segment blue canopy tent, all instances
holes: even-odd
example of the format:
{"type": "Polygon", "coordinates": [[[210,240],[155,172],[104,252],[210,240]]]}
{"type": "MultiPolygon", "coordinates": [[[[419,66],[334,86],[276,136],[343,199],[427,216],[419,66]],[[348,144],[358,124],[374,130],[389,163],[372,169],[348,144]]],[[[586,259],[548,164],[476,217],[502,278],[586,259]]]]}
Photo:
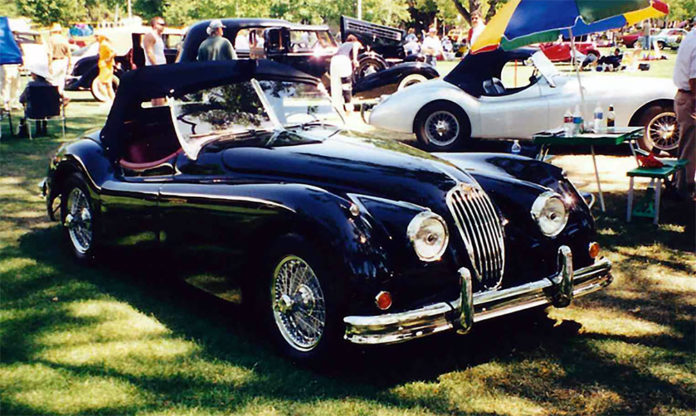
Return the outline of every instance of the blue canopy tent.
{"type": "Polygon", "coordinates": [[[0,65],[9,64],[22,64],[22,58],[21,51],[14,38],[10,30],[8,18],[4,16],[0,16],[0,65]]]}
{"type": "MultiPolygon", "coordinates": [[[[10,29],[8,18],[4,16],[0,16],[0,65],[11,64],[21,64],[23,63],[21,51],[10,29]]],[[[9,125],[10,129],[10,135],[12,135],[12,124],[11,113],[8,112],[9,125]]],[[[0,131],[0,138],[1,136],[1,129],[0,131]]]]}

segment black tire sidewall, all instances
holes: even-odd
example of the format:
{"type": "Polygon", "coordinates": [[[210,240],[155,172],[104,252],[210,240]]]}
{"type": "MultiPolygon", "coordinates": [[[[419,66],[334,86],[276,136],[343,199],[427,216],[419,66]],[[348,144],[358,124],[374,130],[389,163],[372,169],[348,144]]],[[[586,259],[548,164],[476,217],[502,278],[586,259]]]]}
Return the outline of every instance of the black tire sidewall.
{"type": "Polygon", "coordinates": [[[340,296],[342,283],[338,280],[342,277],[335,273],[329,273],[330,268],[319,250],[303,237],[297,234],[287,234],[277,239],[263,257],[262,264],[261,284],[257,286],[256,303],[256,308],[264,322],[264,329],[269,335],[274,345],[282,355],[286,356],[296,361],[314,364],[326,361],[340,346],[344,344],[342,318],[340,311],[344,309],[340,296]],[[323,334],[317,346],[309,351],[300,351],[289,345],[280,332],[273,316],[271,294],[271,287],[274,271],[279,262],[288,255],[293,255],[302,259],[311,267],[318,279],[324,296],[326,311],[326,320],[323,334]]]}
{"type": "Polygon", "coordinates": [[[90,263],[95,259],[97,250],[97,220],[95,206],[84,177],[80,173],[75,173],[68,177],[62,185],[62,194],[60,208],[60,222],[63,229],[63,236],[66,245],[76,260],[82,263],[90,263]],[[68,228],[64,226],[66,217],[68,210],[67,204],[70,193],[74,188],[79,188],[86,196],[90,208],[92,225],[92,241],[90,247],[84,254],[76,249],[70,237],[68,228]]]}
{"type": "Polygon", "coordinates": [[[420,144],[428,151],[435,151],[448,152],[463,149],[470,138],[471,130],[470,122],[464,110],[459,106],[451,102],[445,101],[438,101],[425,105],[418,113],[414,125],[414,131],[420,144]],[[428,116],[436,111],[448,111],[456,117],[459,124],[459,134],[453,142],[445,146],[434,145],[428,139],[425,132],[425,122],[428,116]]]}

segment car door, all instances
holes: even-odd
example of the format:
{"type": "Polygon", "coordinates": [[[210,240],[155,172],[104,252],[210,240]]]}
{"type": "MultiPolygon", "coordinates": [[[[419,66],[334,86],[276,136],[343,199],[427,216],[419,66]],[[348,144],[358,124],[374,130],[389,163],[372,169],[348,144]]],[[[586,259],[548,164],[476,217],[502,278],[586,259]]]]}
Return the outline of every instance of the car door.
{"type": "Polygon", "coordinates": [[[102,215],[108,238],[112,243],[122,245],[149,245],[159,240],[160,225],[158,210],[158,198],[162,184],[171,181],[173,172],[173,165],[169,163],[164,163],[159,166],[151,168],[135,170],[125,169],[120,166],[116,167],[117,172],[111,180],[107,180],[102,186],[101,203],[102,215]]]}
{"type": "Polygon", "coordinates": [[[539,76],[532,77],[534,73],[533,67],[524,65],[520,62],[510,61],[504,67],[501,74],[501,80],[505,90],[501,95],[482,95],[479,100],[479,111],[481,123],[481,138],[530,138],[536,132],[546,129],[548,122],[548,105],[543,96],[539,76]]]}

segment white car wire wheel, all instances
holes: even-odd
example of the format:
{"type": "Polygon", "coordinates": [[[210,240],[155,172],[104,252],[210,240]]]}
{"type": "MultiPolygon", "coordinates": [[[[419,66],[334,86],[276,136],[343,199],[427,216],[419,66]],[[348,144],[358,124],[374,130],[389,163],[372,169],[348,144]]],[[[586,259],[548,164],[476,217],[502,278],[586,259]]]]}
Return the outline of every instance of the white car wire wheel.
{"type": "MultiPolygon", "coordinates": [[[[95,100],[102,102],[106,102],[110,100],[106,93],[104,87],[100,88],[100,87],[97,75],[92,81],[90,88],[90,90],[95,100]]],[[[114,92],[117,90],[120,83],[120,81],[118,77],[114,75],[112,81],[112,85],[114,92]]]]}
{"type": "Polygon", "coordinates": [[[75,258],[79,261],[90,261],[94,257],[96,244],[95,231],[95,213],[92,200],[86,184],[81,174],[74,174],[68,177],[64,184],[61,199],[61,222],[64,227],[64,235],[70,249],[75,258]]]}
{"type": "Polygon", "coordinates": [[[410,74],[403,78],[399,84],[397,90],[401,90],[405,88],[422,82],[427,81],[427,79],[424,75],[418,74],[410,74]]]}
{"type": "Polygon", "coordinates": [[[419,111],[414,124],[414,130],[419,141],[428,151],[451,151],[459,149],[463,147],[465,143],[470,137],[470,122],[464,111],[456,104],[446,101],[436,101],[425,106],[419,111]]]}
{"type": "Polygon", "coordinates": [[[677,121],[676,115],[671,107],[656,106],[652,106],[645,111],[641,117],[640,124],[645,126],[645,133],[643,138],[638,142],[641,148],[648,151],[654,148],[667,153],[674,154],[678,151],[679,145],[679,127],[677,121]]]}
{"type": "Polygon", "coordinates": [[[267,303],[265,301],[266,315],[270,317],[268,324],[275,343],[283,354],[295,360],[308,361],[320,361],[324,358],[328,357],[341,338],[337,317],[336,308],[338,303],[334,294],[335,282],[327,280],[329,276],[338,277],[333,273],[328,273],[320,253],[301,236],[294,234],[290,234],[279,238],[269,251],[266,261],[267,273],[270,271],[267,303]]]}

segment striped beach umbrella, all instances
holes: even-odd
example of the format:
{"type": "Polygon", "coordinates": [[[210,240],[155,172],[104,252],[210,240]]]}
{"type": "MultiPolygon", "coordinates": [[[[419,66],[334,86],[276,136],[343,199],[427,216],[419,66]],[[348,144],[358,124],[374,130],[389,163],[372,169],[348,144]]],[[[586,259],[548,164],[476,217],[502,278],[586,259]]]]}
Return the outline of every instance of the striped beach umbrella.
{"type": "Polygon", "coordinates": [[[504,50],[510,50],[534,43],[558,40],[560,34],[578,36],[618,28],[636,23],[646,19],[665,16],[669,10],[669,5],[657,0],[509,0],[495,15],[471,47],[471,54],[498,49],[499,46],[504,50]]]}

